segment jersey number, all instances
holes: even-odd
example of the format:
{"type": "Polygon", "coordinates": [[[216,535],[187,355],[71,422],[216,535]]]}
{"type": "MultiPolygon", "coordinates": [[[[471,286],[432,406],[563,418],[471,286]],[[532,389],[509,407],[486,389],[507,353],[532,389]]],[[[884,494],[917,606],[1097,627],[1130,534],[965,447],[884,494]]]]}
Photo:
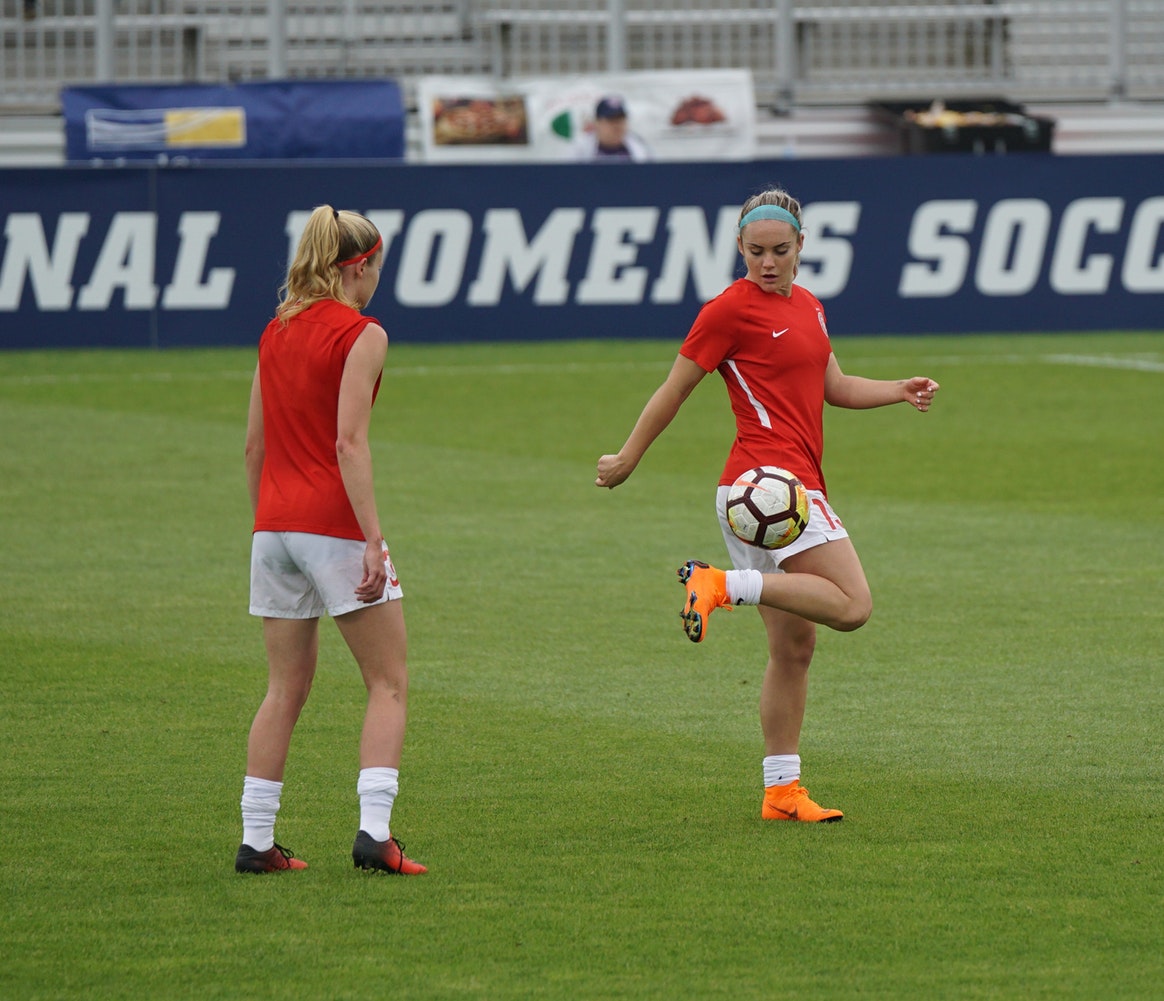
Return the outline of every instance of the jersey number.
{"type": "Polygon", "coordinates": [[[814,497],[810,499],[818,509],[828,524],[830,530],[835,529],[838,525],[842,524],[840,519],[831,514],[829,508],[821,498],[814,497]]]}

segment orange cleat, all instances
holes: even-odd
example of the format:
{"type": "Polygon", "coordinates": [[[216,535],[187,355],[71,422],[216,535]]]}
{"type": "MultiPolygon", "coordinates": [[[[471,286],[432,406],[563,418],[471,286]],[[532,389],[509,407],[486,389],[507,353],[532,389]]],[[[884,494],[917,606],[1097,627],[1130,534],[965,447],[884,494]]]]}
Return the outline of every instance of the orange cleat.
{"type": "Polygon", "coordinates": [[[843,819],[843,814],[840,810],[823,808],[811,799],[807,790],[799,784],[799,779],[785,785],[766,787],[762,809],[762,818],[766,820],[788,820],[806,822],[835,822],[843,819]]]}
{"type": "Polygon", "coordinates": [[[264,852],[260,852],[243,843],[236,854],[235,870],[240,873],[267,873],[291,870],[302,870],[308,867],[306,862],[294,857],[293,853],[277,844],[264,852]]]}
{"type": "Polygon", "coordinates": [[[679,581],[685,585],[688,596],[681,615],[685,632],[692,642],[701,642],[705,636],[707,620],[714,608],[726,607],[730,610],[733,606],[727,596],[725,572],[700,561],[690,560],[677,570],[679,581]]]}
{"type": "Polygon", "coordinates": [[[377,841],[364,831],[360,830],[356,838],[352,850],[353,865],[358,869],[383,871],[389,873],[410,875],[427,873],[427,867],[403,855],[403,845],[395,837],[390,837],[385,841],[377,841]]]}

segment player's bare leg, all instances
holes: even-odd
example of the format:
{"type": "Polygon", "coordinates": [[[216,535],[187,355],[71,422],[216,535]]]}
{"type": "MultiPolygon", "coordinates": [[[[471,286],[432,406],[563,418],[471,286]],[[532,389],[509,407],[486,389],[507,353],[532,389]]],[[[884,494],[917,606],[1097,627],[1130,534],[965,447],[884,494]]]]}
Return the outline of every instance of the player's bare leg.
{"type": "Polygon", "coordinates": [[[768,658],[760,695],[760,717],[766,755],[794,755],[799,753],[799,744],[807,699],[809,667],[814,653],[816,638],[816,626],[805,619],[780,610],[761,606],[758,610],[765,625],[768,639],[768,658]]]}
{"type": "Polygon", "coordinates": [[[807,616],[843,632],[860,627],[871,613],[871,596],[861,564],[849,539],[833,541],[788,558],[782,565],[785,573],[764,575],[760,611],[767,631],[769,654],[760,700],[761,724],[765,742],[765,793],[762,809],[763,819],[811,822],[833,822],[843,819],[842,811],[820,807],[800,784],[799,742],[807,698],[808,673],[815,648],[817,627],[807,616]]]}
{"type": "Polygon", "coordinates": [[[405,731],[408,678],[406,659],[407,640],[402,601],[392,600],[337,617],[336,622],[360,668],[368,693],[368,698],[360,744],[360,776],[358,785],[361,807],[360,827],[353,845],[352,856],[355,867],[367,870],[412,875],[426,873],[427,867],[405,856],[402,844],[390,834],[391,813],[398,786],[398,773],[405,731]]]}
{"type": "Polygon", "coordinates": [[[815,647],[816,626],[807,620],[787,612],[761,606],[759,610],[767,631],[769,654],[760,696],[760,716],[765,745],[765,790],[761,816],[767,820],[790,820],[806,822],[829,822],[843,819],[842,811],[823,808],[812,800],[807,790],[800,783],[799,743],[807,699],[809,668],[815,647]]]}
{"type": "Polygon", "coordinates": [[[268,660],[268,690],[254,719],[248,739],[247,768],[242,799],[243,841],[236,856],[235,869],[242,873],[267,873],[307,868],[305,863],[274,841],[274,828],[279,808],[284,771],[292,733],[309,694],[315,674],[318,652],[318,619],[296,620],[265,618],[263,631],[268,660]]]}
{"type": "Polygon", "coordinates": [[[405,733],[408,678],[406,662],[406,630],[401,600],[394,600],[360,609],[338,617],[334,620],[360,668],[368,693],[368,698],[360,743],[360,767],[399,767],[405,733]]]}
{"type": "Polygon", "coordinates": [[[310,692],[315,674],[318,652],[318,619],[284,619],[264,618],[263,632],[268,661],[268,690],[257,712],[248,738],[247,761],[247,774],[274,781],[282,781],[292,732],[310,692]]]}
{"type": "Polygon", "coordinates": [[[848,538],[831,541],[788,557],[780,566],[784,573],[765,574],[759,604],[779,609],[839,631],[852,631],[867,622],[872,610],[872,598],[866,577],[855,549],[848,538]]]}

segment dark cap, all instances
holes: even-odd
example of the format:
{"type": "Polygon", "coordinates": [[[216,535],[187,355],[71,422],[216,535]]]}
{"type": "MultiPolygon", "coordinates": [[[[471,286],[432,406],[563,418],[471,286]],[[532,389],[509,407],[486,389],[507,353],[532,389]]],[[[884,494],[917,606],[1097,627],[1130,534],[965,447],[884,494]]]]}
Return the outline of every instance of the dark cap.
{"type": "Polygon", "coordinates": [[[622,99],[616,96],[608,96],[603,98],[598,102],[595,113],[596,119],[618,119],[627,117],[626,109],[622,99]]]}

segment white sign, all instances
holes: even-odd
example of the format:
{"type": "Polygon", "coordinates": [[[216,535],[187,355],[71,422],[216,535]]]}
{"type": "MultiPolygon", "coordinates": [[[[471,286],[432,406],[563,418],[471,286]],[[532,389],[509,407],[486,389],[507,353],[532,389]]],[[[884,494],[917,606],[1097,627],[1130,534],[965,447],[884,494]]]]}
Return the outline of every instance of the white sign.
{"type": "Polygon", "coordinates": [[[651,161],[748,160],[755,156],[755,99],[751,72],[746,70],[694,70],[681,72],[665,71],[550,78],[423,77],[418,84],[418,110],[422,133],[422,158],[432,163],[482,163],[580,160],[584,137],[594,129],[595,110],[602,98],[615,97],[624,104],[629,134],[643,144],[651,161]]]}

